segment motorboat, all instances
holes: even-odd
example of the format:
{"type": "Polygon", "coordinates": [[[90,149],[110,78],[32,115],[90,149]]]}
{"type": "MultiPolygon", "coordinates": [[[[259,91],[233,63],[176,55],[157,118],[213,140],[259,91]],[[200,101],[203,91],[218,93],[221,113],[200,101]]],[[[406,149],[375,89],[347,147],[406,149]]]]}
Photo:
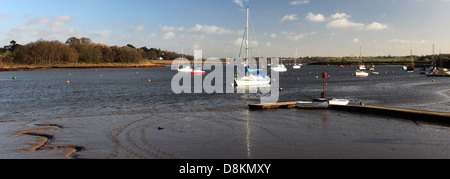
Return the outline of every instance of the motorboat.
{"type": "Polygon", "coordinates": [[[287,70],[287,68],[282,64],[277,64],[279,65],[272,66],[271,69],[272,71],[281,72],[286,72],[287,70]]]}
{"type": "Polygon", "coordinates": [[[303,65],[301,64],[295,64],[293,67],[293,69],[301,69],[303,65]]]}
{"type": "Polygon", "coordinates": [[[316,101],[312,100],[314,101],[300,101],[296,102],[296,104],[297,108],[304,109],[327,109],[329,105],[329,101],[328,100],[324,101],[316,101]]]}

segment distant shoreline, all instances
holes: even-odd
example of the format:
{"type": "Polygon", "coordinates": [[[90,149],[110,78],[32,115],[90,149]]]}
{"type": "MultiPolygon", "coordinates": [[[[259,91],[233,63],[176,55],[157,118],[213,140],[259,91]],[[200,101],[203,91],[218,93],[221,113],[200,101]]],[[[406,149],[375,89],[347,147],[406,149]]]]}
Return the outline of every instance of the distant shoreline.
{"type": "Polygon", "coordinates": [[[32,65],[14,65],[16,64],[8,65],[0,65],[0,71],[9,71],[30,70],[45,69],[66,68],[148,68],[159,67],[163,67],[166,65],[162,64],[155,64],[151,63],[145,64],[131,64],[123,63],[125,64],[116,63],[113,63],[109,64],[54,64],[32,65]]]}

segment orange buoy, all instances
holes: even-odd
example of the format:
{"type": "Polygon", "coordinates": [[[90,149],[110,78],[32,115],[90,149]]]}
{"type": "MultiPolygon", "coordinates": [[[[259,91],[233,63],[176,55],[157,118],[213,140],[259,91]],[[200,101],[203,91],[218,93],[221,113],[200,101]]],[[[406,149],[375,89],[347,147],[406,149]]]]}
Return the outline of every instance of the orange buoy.
{"type": "Polygon", "coordinates": [[[70,84],[70,81],[66,81],[67,84],[70,84]]]}
{"type": "Polygon", "coordinates": [[[150,79],[148,80],[149,84],[152,80],[150,79]]]}

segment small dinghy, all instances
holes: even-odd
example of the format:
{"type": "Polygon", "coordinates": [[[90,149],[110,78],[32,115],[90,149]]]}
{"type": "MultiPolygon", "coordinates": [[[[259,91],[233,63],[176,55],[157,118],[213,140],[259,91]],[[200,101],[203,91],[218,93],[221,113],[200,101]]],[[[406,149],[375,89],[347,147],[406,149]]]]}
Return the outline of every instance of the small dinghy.
{"type": "Polygon", "coordinates": [[[312,101],[298,101],[296,104],[297,108],[304,109],[327,109],[329,104],[329,100],[325,99],[315,99],[312,101]]]}

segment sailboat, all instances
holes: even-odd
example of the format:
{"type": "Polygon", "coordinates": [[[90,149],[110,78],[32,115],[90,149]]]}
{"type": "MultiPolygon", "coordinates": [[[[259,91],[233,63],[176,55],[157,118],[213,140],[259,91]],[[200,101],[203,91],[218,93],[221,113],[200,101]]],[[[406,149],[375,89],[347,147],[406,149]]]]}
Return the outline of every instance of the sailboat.
{"type": "Polygon", "coordinates": [[[297,56],[297,47],[296,49],[295,56],[295,60],[296,62],[293,67],[293,69],[301,69],[303,65],[302,64],[298,64],[297,61],[298,57],[297,56]]]}
{"type": "Polygon", "coordinates": [[[357,77],[368,77],[369,75],[369,73],[364,70],[366,70],[365,66],[362,62],[362,44],[360,47],[360,61],[359,59],[360,63],[359,66],[356,72],[355,73],[357,77]]]}
{"type": "MultiPolygon", "coordinates": [[[[190,65],[180,65],[178,69],[178,72],[192,72],[193,70],[190,65]]],[[[182,48],[181,56],[182,54],[181,58],[183,59],[183,55],[184,51],[182,48]]]]}
{"type": "Polygon", "coordinates": [[[406,70],[411,73],[412,72],[414,72],[415,66],[412,54],[412,48],[411,50],[411,54],[410,52],[411,58],[411,62],[412,64],[406,67],[408,68],[406,70]]]}
{"type": "MultiPolygon", "coordinates": [[[[261,73],[258,73],[262,70],[260,69],[249,69],[246,67],[247,68],[245,76],[235,78],[235,82],[237,86],[254,86],[265,85],[269,85],[271,81],[270,77],[261,73]]],[[[246,52],[245,59],[249,60],[249,46],[248,48],[249,42],[249,35],[248,37],[249,31],[249,9],[247,6],[247,14],[245,32],[245,44],[246,52]]]]}

